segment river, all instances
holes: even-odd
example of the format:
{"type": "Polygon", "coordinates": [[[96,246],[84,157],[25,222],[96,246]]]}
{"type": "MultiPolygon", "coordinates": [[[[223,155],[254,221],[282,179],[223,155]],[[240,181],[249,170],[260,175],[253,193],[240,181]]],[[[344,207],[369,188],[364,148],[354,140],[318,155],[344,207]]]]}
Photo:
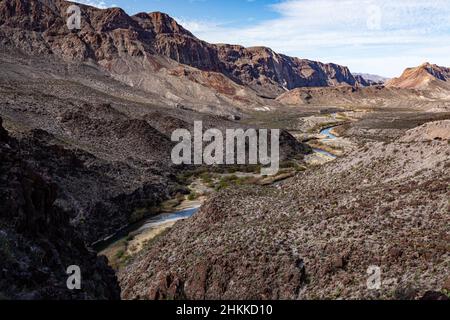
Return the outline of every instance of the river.
{"type": "MultiPolygon", "coordinates": [[[[331,130],[335,128],[337,126],[333,126],[322,130],[320,132],[321,135],[324,135],[328,138],[322,139],[325,140],[333,140],[337,138],[336,136],[331,133],[331,130]]],[[[313,151],[317,153],[321,154],[333,159],[336,159],[337,157],[331,153],[322,149],[314,148],[313,151]]]]}
{"type": "Polygon", "coordinates": [[[168,213],[159,214],[159,215],[151,217],[144,221],[142,226],[136,230],[137,233],[141,233],[149,229],[155,228],[167,223],[185,219],[190,217],[198,211],[200,207],[193,207],[195,208],[190,208],[179,211],[168,213]]]}
{"type": "Polygon", "coordinates": [[[180,220],[186,219],[190,217],[194,214],[199,210],[200,206],[197,206],[180,210],[168,213],[162,213],[142,220],[136,223],[130,225],[117,232],[113,235],[97,242],[91,246],[98,252],[102,251],[117,242],[131,235],[135,236],[137,235],[144,234],[165,226],[180,220]]]}
{"type": "MultiPolygon", "coordinates": [[[[196,206],[194,207],[188,208],[168,213],[163,213],[150,217],[132,225],[126,227],[112,236],[97,242],[92,246],[98,251],[106,250],[105,249],[130,235],[136,236],[150,234],[161,228],[168,227],[177,221],[189,218],[195,214],[199,210],[200,206],[196,206]]],[[[326,136],[326,139],[336,139],[337,137],[330,132],[335,127],[330,127],[320,131],[320,134],[326,136]]],[[[313,149],[315,153],[319,153],[335,160],[336,156],[322,149],[313,149]]]]}

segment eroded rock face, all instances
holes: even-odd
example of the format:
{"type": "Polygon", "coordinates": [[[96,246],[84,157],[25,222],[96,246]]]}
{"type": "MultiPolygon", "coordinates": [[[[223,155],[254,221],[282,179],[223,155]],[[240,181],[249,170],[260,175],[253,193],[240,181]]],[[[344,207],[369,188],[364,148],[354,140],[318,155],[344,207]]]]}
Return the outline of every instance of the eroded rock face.
{"type": "Polygon", "coordinates": [[[120,291],[113,270],[108,266],[105,258],[100,258],[93,252],[87,249],[83,240],[70,224],[68,214],[54,205],[58,189],[56,185],[46,181],[21,158],[21,150],[17,141],[6,136],[0,125],[0,254],[1,258],[0,297],[4,299],[119,299],[120,291]],[[67,278],[66,269],[73,264],[80,267],[82,276],[81,290],[68,290],[66,284],[67,278]]]}
{"type": "Polygon", "coordinates": [[[164,35],[157,36],[155,44],[156,51],[181,63],[190,65],[201,69],[223,73],[235,82],[248,86],[263,95],[275,97],[285,91],[299,87],[315,87],[343,85],[354,85],[358,83],[347,67],[334,64],[328,64],[281,55],[266,47],[258,47],[246,48],[235,45],[213,45],[185,35],[164,35]]]}

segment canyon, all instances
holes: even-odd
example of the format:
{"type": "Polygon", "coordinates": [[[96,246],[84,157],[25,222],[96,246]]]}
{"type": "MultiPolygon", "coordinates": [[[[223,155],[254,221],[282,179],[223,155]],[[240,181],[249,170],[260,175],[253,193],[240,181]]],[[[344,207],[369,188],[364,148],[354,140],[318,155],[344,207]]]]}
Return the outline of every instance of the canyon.
{"type": "Polygon", "coordinates": [[[445,300],[449,293],[450,175],[450,105],[449,68],[428,63],[405,70],[399,78],[389,79],[365,74],[352,74],[348,67],[282,55],[269,48],[206,43],[165,14],[160,12],[129,14],[120,8],[99,9],[81,4],[81,30],[69,30],[66,25],[68,2],[60,0],[1,0],[0,5],[0,187],[0,299],[419,299],[430,295],[445,300]],[[176,144],[171,138],[175,129],[193,131],[197,120],[202,122],[203,130],[280,129],[280,172],[272,178],[261,174],[261,166],[209,166],[172,163],[170,154],[176,144]],[[186,209],[182,203],[202,205],[196,212],[136,241],[130,231],[154,217],[186,209]],[[67,290],[65,269],[70,265],[79,265],[83,274],[82,291],[67,290]],[[381,290],[373,291],[366,288],[367,268],[372,265],[380,266],[384,283],[381,290]],[[97,244],[116,241],[105,256],[97,251],[97,244]]]}

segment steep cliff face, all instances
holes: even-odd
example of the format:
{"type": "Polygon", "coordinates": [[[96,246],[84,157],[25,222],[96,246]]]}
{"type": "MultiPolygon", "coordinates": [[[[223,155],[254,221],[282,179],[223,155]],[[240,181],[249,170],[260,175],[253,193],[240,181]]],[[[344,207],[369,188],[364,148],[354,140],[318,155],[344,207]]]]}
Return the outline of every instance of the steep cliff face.
{"type": "Polygon", "coordinates": [[[160,12],[152,12],[150,13],[139,13],[133,16],[132,15],[132,19],[138,22],[141,27],[146,30],[151,30],[155,34],[174,34],[183,35],[191,37],[195,37],[192,33],[185,29],[180,25],[172,18],[168,15],[164,13],[160,12]]]}
{"type": "Polygon", "coordinates": [[[207,43],[189,35],[177,33],[157,34],[154,46],[156,51],[181,63],[205,70],[218,72],[222,73],[237,83],[250,87],[262,95],[266,95],[272,97],[285,91],[298,87],[332,86],[341,85],[355,85],[357,82],[347,67],[334,64],[328,64],[281,55],[266,47],[253,47],[247,48],[237,45],[221,44],[217,45],[207,43]]]}
{"type": "Polygon", "coordinates": [[[302,59],[294,58],[276,53],[271,49],[264,47],[257,47],[247,48],[236,46],[222,45],[218,47],[220,61],[223,63],[223,72],[229,75],[233,79],[251,87],[259,92],[263,92],[271,96],[276,93],[280,93],[298,87],[334,86],[343,84],[348,85],[355,85],[356,81],[350,72],[348,68],[334,64],[328,64],[302,59]]]}
{"type": "Polygon", "coordinates": [[[2,126],[2,121],[0,117],[0,253],[2,270],[0,272],[0,298],[5,299],[119,299],[120,292],[114,272],[107,265],[106,259],[97,257],[95,253],[87,249],[83,241],[69,222],[69,215],[54,205],[58,190],[56,185],[47,181],[22,160],[22,151],[20,145],[16,140],[8,137],[2,126]],[[81,271],[81,290],[69,290],[66,284],[67,278],[66,269],[73,264],[79,266],[81,271]]]}
{"type": "Polygon", "coordinates": [[[348,85],[354,85],[358,82],[346,67],[290,57],[278,54],[268,48],[262,47],[245,48],[237,45],[214,45],[200,40],[167,15],[159,12],[149,13],[140,13],[129,17],[122,9],[116,8],[102,10],[87,6],[81,5],[82,19],[81,30],[71,32],[66,25],[67,16],[66,11],[70,3],[60,0],[35,1],[15,0],[4,0],[0,5],[0,43],[17,47],[29,53],[53,53],[71,61],[93,60],[104,65],[109,61],[119,58],[142,57],[146,59],[156,54],[163,55],[180,63],[206,71],[221,73],[238,84],[250,87],[263,96],[275,97],[286,90],[301,87],[348,85]]]}

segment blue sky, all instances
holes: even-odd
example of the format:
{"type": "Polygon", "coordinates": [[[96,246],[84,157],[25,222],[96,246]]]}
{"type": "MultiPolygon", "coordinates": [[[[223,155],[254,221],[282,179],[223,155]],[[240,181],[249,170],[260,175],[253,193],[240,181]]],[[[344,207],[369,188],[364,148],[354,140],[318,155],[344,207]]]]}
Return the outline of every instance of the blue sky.
{"type": "Polygon", "coordinates": [[[302,58],[342,64],[350,67],[351,72],[366,72],[391,77],[400,75],[405,68],[418,65],[426,61],[450,67],[450,0],[140,0],[78,0],[81,2],[101,7],[119,6],[129,13],[159,11],[166,12],[201,39],[214,43],[229,43],[247,46],[265,45],[278,52],[302,58]]]}

